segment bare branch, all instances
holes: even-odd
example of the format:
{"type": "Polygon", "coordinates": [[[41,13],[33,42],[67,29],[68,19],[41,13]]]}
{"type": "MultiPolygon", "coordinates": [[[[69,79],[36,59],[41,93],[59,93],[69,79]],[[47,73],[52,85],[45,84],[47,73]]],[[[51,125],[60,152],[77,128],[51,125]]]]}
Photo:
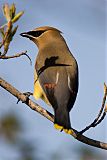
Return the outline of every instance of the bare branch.
{"type": "Polygon", "coordinates": [[[5,56],[1,55],[0,58],[1,59],[6,59],[17,58],[23,55],[27,56],[30,61],[31,66],[32,65],[32,61],[28,54],[27,55],[27,51],[23,51],[25,52],[18,53],[14,55],[10,56],[5,56]]]}
{"type": "MultiPolygon", "coordinates": [[[[46,118],[52,122],[54,122],[54,116],[49,112],[37,104],[32,101],[33,100],[27,99],[26,101],[26,96],[22,93],[20,92],[15,88],[11,85],[1,78],[0,79],[0,86],[9,92],[17,98],[21,100],[21,101],[27,105],[33,110],[39,113],[46,118]]],[[[76,130],[72,128],[73,132],[72,131],[72,136],[79,141],[80,141],[86,144],[99,148],[107,150],[107,143],[99,142],[101,141],[94,140],[82,135],[76,130]]]]}
{"type": "Polygon", "coordinates": [[[105,117],[106,116],[106,112],[104,108],[105,107],[107,107],[105,105],[107,93],[107,87],[104,83],[104,88],[105,86],[104,91],[104,95],[101,108],[97,116],[93,122],[81,131],[79,132],[82,134],[88,130],[92,127],[95,127],[102,122],[102,121],[105,117]],[[103,111],[104,111],[104,112],[103,113],[103,111]]]}
{"type": "MultiPolygon", "coordinates": [[[[5,35],[0,45],[0,48],[4,45],[7,39],[7,37],[8,37],[10,32],[12,28],[12,22],[10,20],[7,24],[7,28],[5,34],[5,35]]],[[[7,50],[8,46],[4,51],[5,52],[1,55],[5,55],[6,54],[8,49],[7,50]]]]}

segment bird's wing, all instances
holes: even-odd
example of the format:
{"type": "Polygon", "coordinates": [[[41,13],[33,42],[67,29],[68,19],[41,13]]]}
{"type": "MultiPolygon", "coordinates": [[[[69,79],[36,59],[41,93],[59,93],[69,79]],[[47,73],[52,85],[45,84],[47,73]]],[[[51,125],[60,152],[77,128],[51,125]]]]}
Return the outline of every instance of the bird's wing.
{"type": "Polygon", "coordinates": [[[50,67],[45,70],[41,73],[39,77],[39,81],[49,101],[54,108],[56,108],[61,105],[62,106],[69,106],[69,104],[71,104],[70,107],[71,105],[70,109],[71,109],[74,103],[74,101],[75,97],[72,96],[73,94],[72,88],[70,87],[72,87],[71,78],[67,73],[66,68],[65,66],[62,66],[58,67],[50,67]]]}
{"type": "Polygon", "coordinates": [[[60,129],[64,129],[62,128],[68,129],[72,128],[71,127],[70,123],[69,112],[73,106],[74,103],[76,98],[76,95],[75,88],[77,88],[72,85],[74,84],[75,86],[75,74],[73,74],[73,70],[75,70],[72,65],[68,65],[69,63],[66,65],[67,64],[55,63],[50,63],[48,62],[49,58],[44,65],[38,69],[37,67],[38,79],[40,84],[47,98],[54,109],[55,117],[54,121],[55,127],[55,128],[60,129]]]}
{"type": "Polygon", "coordinates": [[[63,105],[68,107],[70,111],[75,101],[78,88],[77,79],[78,72],[77,74],[77,68],[73,67],[76,66],[74,61],[74,64],[72,64],[72,60],[71,57],[67,59],[70,61],[65,61],[65,63],[63,59],[63,61],[57,56],[51,56],[50,58],[46,58],[42,66],[39,62],[39,66],[37,63],[35,66],[38,76],[38,78],[42,88],[44,91],[49,101],[54,108],[60,105],[63,105]]]}

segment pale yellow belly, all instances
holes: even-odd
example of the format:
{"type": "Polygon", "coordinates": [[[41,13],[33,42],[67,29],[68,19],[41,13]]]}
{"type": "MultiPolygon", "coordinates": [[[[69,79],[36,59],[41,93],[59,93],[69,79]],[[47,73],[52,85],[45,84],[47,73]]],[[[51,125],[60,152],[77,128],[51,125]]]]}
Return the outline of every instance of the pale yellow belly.
{"type": "Polygon", "coordinates": [[[36,100],[40,98],[46,103],[49,105],[50,105],[49,101],[48,100],[42,88],[41,87],[39,82],[39,80],[37,80],[37,74],[36,74],[36,71],[34,72],[34,92],[33,92],[33,95],[36,100]],[[37,81],[36,81],[37,80],[37,81]]]}

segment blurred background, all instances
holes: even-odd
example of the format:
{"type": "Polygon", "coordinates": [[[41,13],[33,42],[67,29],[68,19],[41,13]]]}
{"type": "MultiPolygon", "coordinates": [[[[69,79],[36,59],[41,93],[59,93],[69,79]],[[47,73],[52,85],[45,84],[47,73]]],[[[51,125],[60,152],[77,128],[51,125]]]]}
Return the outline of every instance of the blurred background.
{"type": "MultiPolygon", "coordinates": [[[[3,3],[16,4],[17,12],[24,10],[24,14],[18,22],[19,27],[12,43],[11,43],[8,55],[12,55],[27,50],[33,64],[31,66],[27,57],[23,56],[19,58],[7,60],[0,60],[0,76],[10,83],[22,92],[33,91],[33,82],[34,62],[38,51],[34,44],[27,39],[22,38],[20,35],[21,32],[28,31],[37,27],[47,25],[55,27],[62,31],[64,36],[71,51],[77,60],[79,67],[79,90],[76,102],[70,114],[72,127],[79,131],[93,121],[97,114],[101,106],[103,95],[103,83],[106,82],[106,66],[106,50],[106,28],[107,0],[101,0],[62,0],[31,0],[29,1],[25,0],[21,1],[13,0],[2,0],[0,3],[0,26],[6,23],[2,11],[3,3]]],[[[0,87],[0,160],[107,160],[107,155],[106,151],[99,149],[80,143],[70,136],[62,132],[61,133],[54,129],[53,124],[45,118],[30,109],[24,104],[20,102],[16,105],[17,99],[0,87]]],[[[91,138],[105,142],[107,142],[107,117],[103,122],[95,128],[93,128],[86,132],[85,135],[91,138]]],[[[43,101],[40,100],[36,102],[53,113],[53,110],[47,106],[43,101]]]]}

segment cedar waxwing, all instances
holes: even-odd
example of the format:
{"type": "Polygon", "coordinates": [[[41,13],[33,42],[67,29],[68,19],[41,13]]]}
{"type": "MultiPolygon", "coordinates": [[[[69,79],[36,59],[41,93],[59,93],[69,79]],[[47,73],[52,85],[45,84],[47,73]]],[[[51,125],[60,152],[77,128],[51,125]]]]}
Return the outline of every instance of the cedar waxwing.
{"type": "Polygon", "coordinates": [[[69,113],[73,106],[77,95],[78,89],[78,66],[76,61],[74,57],[71,53],[63,37],[62,36],[61,31],[55,28],[47,26],[43,26],[45,27],[40,27],[35,29],[28,32],[21,33],[21,36],[26,37],[33,41],[37,46],[39,50],[36,60],[35,64],[34,79],[34,90],[33,95],[36,99],[41,98],[48,104],[52,106],[54,110],[54,114],[55,116],[54,121],[54,125],[56,129],[64,130],[65,132],[69,133],[71,126],[69,113]]]}

